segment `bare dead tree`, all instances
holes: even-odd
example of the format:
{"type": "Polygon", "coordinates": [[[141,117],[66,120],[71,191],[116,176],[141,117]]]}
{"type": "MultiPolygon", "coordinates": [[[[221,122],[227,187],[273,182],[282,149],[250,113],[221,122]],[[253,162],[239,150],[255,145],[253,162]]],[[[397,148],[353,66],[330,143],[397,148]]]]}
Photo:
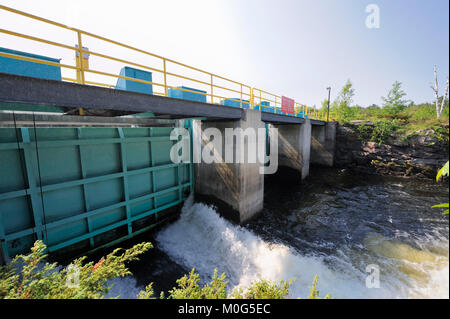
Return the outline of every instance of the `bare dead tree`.
{"type": "Polygon", "coordinates": [[[445,90],[444,91],[443,97],[440,106],[439,103],[438,85],[437,74],[437,68],[435,64],[434,66],[434,86],[432,85],[430,86],[434,92],[435,98],[435,103],[437,118],[440,118],[443,111],[449,88],[449,77],[447,77],[445,90]]]}

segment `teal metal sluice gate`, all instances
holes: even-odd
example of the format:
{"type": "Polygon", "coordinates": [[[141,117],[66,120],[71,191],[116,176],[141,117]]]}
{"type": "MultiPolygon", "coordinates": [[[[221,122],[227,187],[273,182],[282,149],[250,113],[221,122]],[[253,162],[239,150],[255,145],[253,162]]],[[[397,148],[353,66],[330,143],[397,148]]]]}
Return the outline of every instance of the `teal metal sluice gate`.
{"type": "Polygon", "coordinates": [[[36,239],[41,239],[47,244],[49,252],[60,250],[92,250],[131,237],[152,227],[159,222],[158,213],[182,203],[193,188],[193,167],[191,163],[173,163],[170,158],[170,149],[176,141],[170,140],[171,127],[133,128],[28,128],[0,128],[0,239],[3,255],[9,257],[28,251],[36,239]]]}

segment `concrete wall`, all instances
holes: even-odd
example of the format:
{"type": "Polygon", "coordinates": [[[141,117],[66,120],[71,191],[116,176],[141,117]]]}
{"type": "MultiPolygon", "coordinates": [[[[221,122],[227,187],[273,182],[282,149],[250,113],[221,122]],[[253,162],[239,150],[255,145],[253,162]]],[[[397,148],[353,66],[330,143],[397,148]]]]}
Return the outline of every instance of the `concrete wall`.
{"type": "Polygon", "coordinates": [[[329,122],[324,126],[312,126],[311,143],[311,156],[310,160],[311,164],[326,166],[331,167],[334,165],[334,159],[336,140],[336,122],[329,122]]]}
{"type": "MultiPolygon", "coordinates": [[[[263,209],[264,191],[264,175],[260,173],[260,169],[263,165],[258,162],[254,163],[248,163],[248,156],[247,151],[249,144],[256,143],[246,140],[244,145],[241,145],[240,150],[245,152],[245,159],[244,163],[225,163],[225,128],[231,128],[233,129],[240,128],[244,130],[247,128],[264,128],[264,124],[261,120],[261,112],[254,110],[244,110],[245,114],[244,119],[233,121],[222,121],[214,122],[193,120],[194,140],[199,141],[201,136],[206,128],[216,128],[221,132],[222,138],[222,150],[210,150],[217,160],[217,163],[215,162],[208,164],[203,161],[195,165],[195,193],[208,196],[219,200],[230,206],[235,212],[235,216],[234,220],[241,224],[243,224],[263,209]]],[[[206,136],[202,136],[202,149],[206,145],[209,140],[206,136]]],[[[194,155],[196,151],[194,148],[194,155]]]]}
{"type": "Polygon", "coordinates": [[[279,157],[279,166],[285,166],[296,170],[301,173],[301,179],[306,178],[309,174],[310,153],[311,141],[311,123],[309,119],[305,119],[304,124],[274,125],[273,126],[278,129],[278,137],[279,143],[278,147],[279,157]]]}

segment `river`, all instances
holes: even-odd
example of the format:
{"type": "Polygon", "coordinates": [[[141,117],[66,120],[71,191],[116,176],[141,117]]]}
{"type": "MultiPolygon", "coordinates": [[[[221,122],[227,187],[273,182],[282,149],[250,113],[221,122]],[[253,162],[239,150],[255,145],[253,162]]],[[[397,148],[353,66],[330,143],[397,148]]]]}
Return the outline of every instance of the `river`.
{"type": "Polygon", "coordinates": [[[155,248],[150,257],[144,258],[131,269],[135,276],[118,280],[110,295],[120,294],[122,298],[133,297],[148,281],[155,281],[155,291],[166,290],[175,285],[175,280],[195,266],[203,282],[209,280],[215,268],[227,274],[230,289],[239,286],[245,287],[257,278],[276,280],[285,279],[296,279],[290,290],[289,298],[307,297],[314,275],[318,275],[318,287],[321,297],[328,293],[335,298],[449,298],[449,247],[448,216],[442,215],[442,209],[430,207],[436,203],[448,202],[448,185],[430,180],[409,179],[360,174],[344,170],[317,168],[311,171],[310,177],[300,185],[293,183],[283,174],[266,178],[264,211],[256,218],[243,227],[232,224],[221,217],[213,208],[201,203],[194,203],[191,197],[184,205],[180,218],[159,230],[153,237],[155,248]],[[379,269],[379,288],[368,288],[366,284],[367,276],[376,274],[379,269]]]}

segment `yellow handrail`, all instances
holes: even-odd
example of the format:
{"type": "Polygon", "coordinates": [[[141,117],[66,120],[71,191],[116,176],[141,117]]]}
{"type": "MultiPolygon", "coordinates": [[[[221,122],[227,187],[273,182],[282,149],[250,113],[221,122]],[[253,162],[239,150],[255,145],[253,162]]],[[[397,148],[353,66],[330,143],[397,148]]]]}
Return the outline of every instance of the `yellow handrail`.
{"type": "MultiPolygon", "coordinates": [[[[76,79],[66,76],[61,77],[63,81],[75,82],[85,85],[93,85],[114,88],[113,84],[90,79],[89,74],[110,77],[154,85],[156,90],[153,94],[167,96],[169,89],[174,89],[204,95],[213,105],[215,98],[222,99],[221,104],[226,100],[239,102],[242,109],[244,103],[253,109],[264,101],[270,104],[263,107],[271,109],[275,112],[280,109],[281,96],[260,89],[254,88],[249,85],[223,77],[177,61],[100,36],[50,20],[2,5],[0,5],[0,9],[70,31],[75,33],[77,40],[77,45],[73,46],[5,29],[0,29],[0,33],[69,50],[76,52],[77,56],[75,65],[64,63],[58,63],[4,52],[0,52],[0,56],[60,67],[76,73],[76,79]],[[162,84],[156,80],[148,81],[114,74],[106,70],[92,68],[82,54],[94,56],[98,58],[121,63],[152,71],[162,76],[162,84]],[[87,50],[83,45],[84,37],[89,37],[134,51],[159,60],[161,68],[131,61],[96,51],[87,50]],[[205,92],[194,91],[187,88],[177,87],[170,83],[169,77],[194,82],[206,87],[205,92]],[[199,79],[187,74],[181,74],[167,70],[173,65],[186,68],[206,75],[210,79],[206,80],[199,79]],[[220,90],[224,92],[239,94],[239,99],[227,97],[220,94],[220,90]],[[216,80],[225,81],[219,85],[216,80]],[[249,102],[243,102],[248,98],[249,102]]],[[[326,113],[315,111],[309,107],[295,102],[295,110],[293,116],[297,116],[300,112],[304,112],[302,116],[314,119],[326,119],[326,113]]],[[[336,118],[335,114],[329,113],[330,120],[336,118]]],[[[82,108],[79,113],[82,114],[82,108]]]]}

